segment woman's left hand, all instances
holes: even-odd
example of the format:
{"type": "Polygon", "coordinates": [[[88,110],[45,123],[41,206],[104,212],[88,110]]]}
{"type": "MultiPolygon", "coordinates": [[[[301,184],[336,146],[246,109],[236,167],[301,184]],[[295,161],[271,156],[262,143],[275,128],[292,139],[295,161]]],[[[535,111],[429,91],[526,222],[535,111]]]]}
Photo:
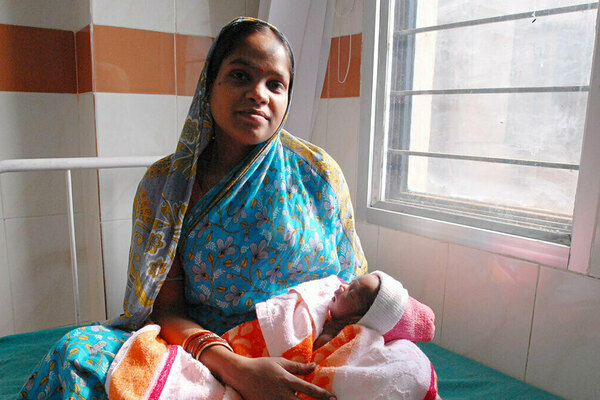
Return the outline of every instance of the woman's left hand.
{"type": "Polygon", "coordinates": [[[214,346],[203,353],[201,360],[209,369],[226,383],[238,391],[244,400],[297,400],[296,393],[303,393],[320,400],[335,400],[335,396],[324,389],[303,380],[295,375],[306,375],[311,373],[316,365],[295,362],[279,357],[248,358],[231,352],[221,346],[214,346]],[[213,364],[218,359],[218,365],[213,364]]]}

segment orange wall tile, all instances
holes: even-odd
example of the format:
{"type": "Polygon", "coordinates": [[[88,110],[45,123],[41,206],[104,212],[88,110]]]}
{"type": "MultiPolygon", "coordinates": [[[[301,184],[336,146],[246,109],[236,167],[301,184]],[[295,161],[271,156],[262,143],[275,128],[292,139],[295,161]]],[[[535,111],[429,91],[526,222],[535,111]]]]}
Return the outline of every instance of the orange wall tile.
{"type": "Polygon", "coordinates": [[[177,82],[177,95],[192,96],[199,78],[206,59],[207,54],[214,39],[209,37],[205,37],[176,34],[176,60],[177,82]]]}
{"type": "Polygon", "coordinates": [[[9,91],[68,93],[77,93],[75,66],[75,45],[73,32],[69,31],[0,24],[0,91],[9,91]]]}
{"type": "Polygon", "coordinates": [[[332,38],[330,50],[328,66],[321,96],[323,98],[360,97],[360,70],[361,60],[362,34],[355,34],[355,35],[332,38]]]}
{"type": "MultiPolygon", "coordinates": [[[[93,26],[91,36],[89,26],[75,33],[67,31],[0,24],[0,91],[15,91],[69,93],[97,91],[103,92],[193,95],[196,83],[205,61],[206,55],[212,43],[213,38],[98,25],[93,26]]],[[[321,98],[360,97],[360,71],[362,34],[332,38],[328,66],[321,98]]]]}
{"type": "Polygon", "coordinates": [[[139,93],[154,94],[175,94],[175,65],[174,34],[143,30],[97,25],[93,25],[92,37],[93,43],[95,92],[139,93]]]}
{"type": "Polygon", "coordinates": [[[92,69],[91,37],[90,30],[90,26],[87,26],[75,34],[76,45],[77,67],[77,83],[78,93],[90,92],[93,90],[92,69]]]}

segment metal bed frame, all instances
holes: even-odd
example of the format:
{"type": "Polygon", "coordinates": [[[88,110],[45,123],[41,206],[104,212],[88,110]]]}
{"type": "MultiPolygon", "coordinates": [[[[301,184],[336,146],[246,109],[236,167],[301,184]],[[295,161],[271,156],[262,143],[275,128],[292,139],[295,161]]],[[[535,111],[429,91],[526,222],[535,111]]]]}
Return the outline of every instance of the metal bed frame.
{"type": "Polygon", "coordinates": [[[127,157],[88,157],[54,158],[22,159],[0,160],[0,175],[5,173],[14,172],[41,171],[64,171],[66,180],[68,230],[69,228],[71,269],[74,293],[75,315],[75,320],[77,325],[81,325],[79,285],[76,246],[73,199],[72,176],[72,170],[91,169],[105,169],[120,168],[147,167],[163,156],[129,156],[127,157]]]}

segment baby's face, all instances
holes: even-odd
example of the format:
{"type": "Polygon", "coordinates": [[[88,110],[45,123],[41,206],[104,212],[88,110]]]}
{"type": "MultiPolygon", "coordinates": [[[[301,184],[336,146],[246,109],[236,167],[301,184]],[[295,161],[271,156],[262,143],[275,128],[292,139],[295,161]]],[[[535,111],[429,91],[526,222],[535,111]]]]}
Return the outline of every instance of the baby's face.
{"type": "Polygon", "coordinates": [[[335,292],[329,306],[330,313],[332,318],[341,319],[354,319],[362,317],[370,307],[377,294],[379,287],[379,279],[376,275],[370,274],[365,274],[355,279],[348,284],[342,284],[335,292]]]}

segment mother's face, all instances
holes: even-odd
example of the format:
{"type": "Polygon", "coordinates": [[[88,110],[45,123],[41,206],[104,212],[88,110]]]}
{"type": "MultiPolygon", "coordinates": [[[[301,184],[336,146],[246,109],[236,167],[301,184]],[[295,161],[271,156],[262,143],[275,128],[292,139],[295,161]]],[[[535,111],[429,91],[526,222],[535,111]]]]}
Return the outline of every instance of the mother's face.
{"type": "Polygon", "coordinates": [[[249,147],[264,142],[274,134],[284,118],[288,103],[288,90],[290,82],[290,63],[288,54],[284,46],[269,28],[249,35],[223,61],[211,89],[209,101],[215,124],[215,135],[228,146],[249,147]]]}

